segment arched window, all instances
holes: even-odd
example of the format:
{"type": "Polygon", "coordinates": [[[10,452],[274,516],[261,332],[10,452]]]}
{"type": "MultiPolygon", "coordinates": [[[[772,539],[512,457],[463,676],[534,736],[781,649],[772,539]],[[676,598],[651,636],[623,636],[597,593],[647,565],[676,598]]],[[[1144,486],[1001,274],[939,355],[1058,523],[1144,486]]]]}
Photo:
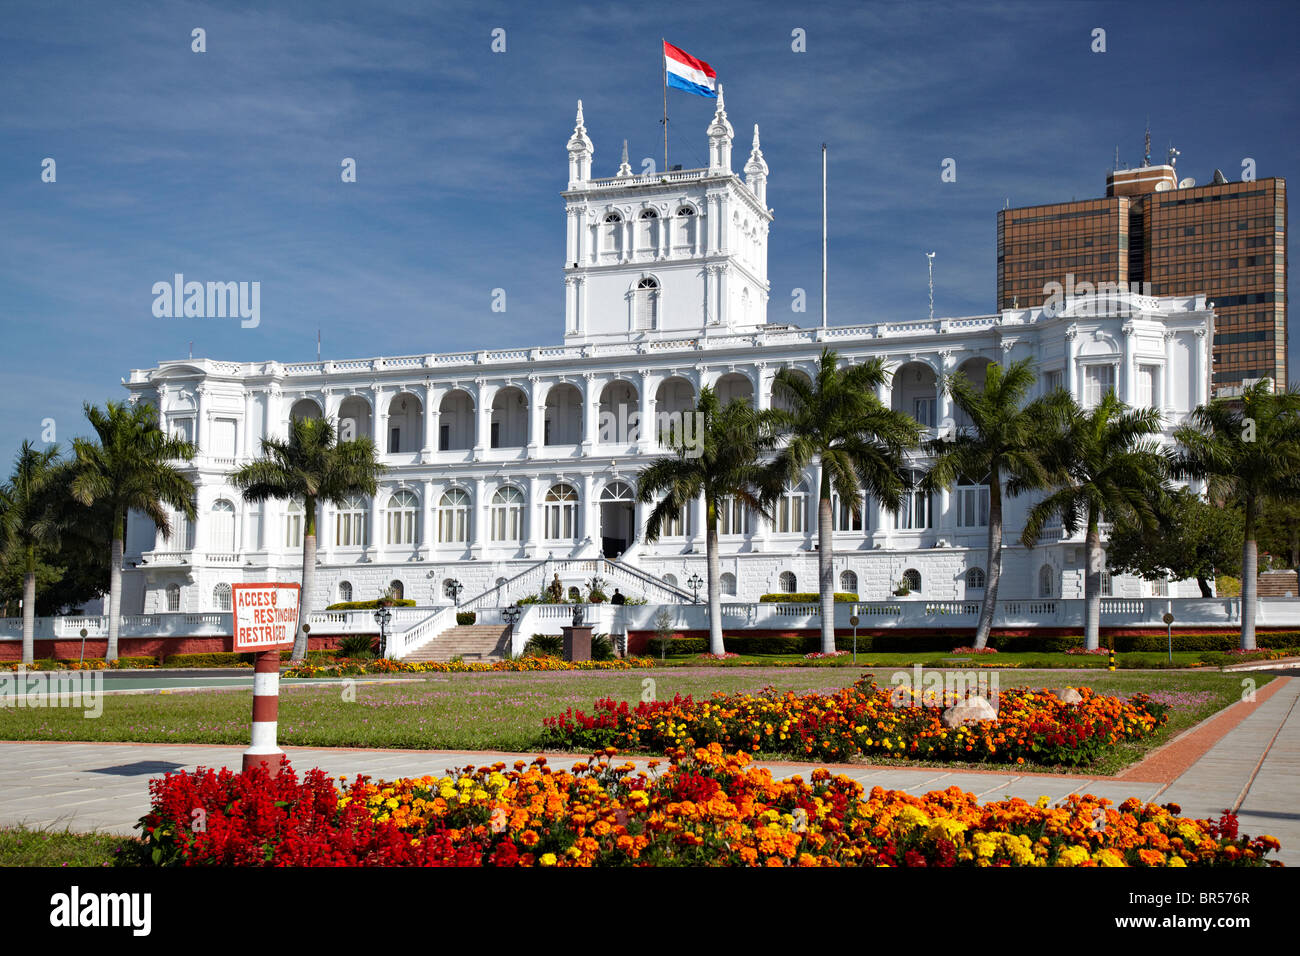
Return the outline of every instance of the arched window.
{"type": "Polygon", "coordinates": [[[335,510],[335,547],[364,547],[367,543],[367,503],[361,496],[348,496],[335,510]]]}
{"type": "Polygon", "coordinates": [[[808,501],[808,493],[806,484],[801,483],[796,487],[786,489],[778,501],[777,508],[777,531],[781,533],[803,533],[806,529],[806,520],[808,501]]]}
{"type": "Polygon", "coordinates": [[[793,572],[787,571],[780,574],[778,588],[783,593],[793,593],[797,592],[797,577],[793,572]]]}
{"type": "Polygon", "coordinates": [[[337,591],[339,602],[351,602],[353,599],[353,585],[347,580],[339,582],[337,591]]]}
{"type": "Polygon", "coordinates": [[[718,534],[723,536],[744,535],[749,534],[749,510],[743,502],[733,497],[726,497],[719,502],[717,513],[718,534]]]}
{"type": "Polygon", "coordinates": [[[558,484],[551,487],[546,496],[544,508],[545,516],[545,537],[549,540],[572,540],[577,534],[576,521],[578,494],[570,485],[558,484]]]}
{"type": "Polygon", "coordinates": [[[676,576],[671,573],[662,574],[662,579],[668,584],[673,587],[677,587],[678,583],[676,576]]]}
{"type": "Polygon", "coordinates": [[[922,588],[922,579],[918,570],[914,569],[908,569],[903,572],[902,580],[912,592],[920,592],[922,588]]]}
{"type": "Polygon", "coordinates": [[[637,283],[635,295],[634,310],[635,317],[634,328],[640,330],[652,330],[657,328],[657,320],[659,296],[659,283],[652,277],[644,277],[637,283]]]}
{"type": "Polygon", "coordinates": [[[856,594],[858,591],[858,578],[855,572],[848,570],[844,570],[840,576],[840,588],[841,592],[856,594]]]}
{"type": "Polygon", "coordinates": [[[498,490],[493,498],[491,506],[491,540],[503,542],[516,542],[522,540],[523,526],[523,509],[524,499],[522,493],[514,487],[507,486],[498,490]]]}
{"type": "Polygon", "coordinates": [[[404,585],[402,581],[398,580],[394,580],[389,583],[388,590],[389,595],[395,599],[400,600],[404,600],[404,585]]]}
{"type": "Polygon", "coordinates": [[[1054,596],[1055,592],[1055,573],[1053,568],[1049,565],[1044,565],[1040,568],[1039,575],[1039,597],[1044,598],[1050,598],[1054,596]]]}
{"type": "Polygon", "coordinates": [[[581,601],[581,594],[580,589],[576,586],[571,586],[568,590],[568,599],[571,601],[581,601]]]}
{"type": "Polygon", "coordinates": [[[965,578],[966,587],[967,591],[984,590],[986,586],[986,575],[983,569],[978,567],[973,567],[967,570],[965,578]]]}
{"type": "Polygon", "coordinates": [[[601,251],[608,253],[618,253],[621,247],[622,233],[622,217],[616,212],[611,212],[605,216],[601,229],[601,251]]]}
{"type": "Polygon", "coordinates": [[[901,530],[917,530],[928,529],[931,524],[932,511],[930,495],[924,493],[917,487],[922,477],[922,473],[914,471],[911,475],[912,490],[904,492],[901,507],[896,516],[897,528],[901,530]]]}
{"type": "Polygon", "coordinates": [[[694,247],[697,217],[695,208],[689,206],[682,206],[677,209],[674,242],[676,246],[694,247]]]}
{"type": "Polygon", "coordinates": [[[722,595],[733,596],[737,595],[737,583],[735,575],[725,572],[720,575],[720,587],[722,595]]]}
{"type": "Polygon", "coordinates": [[[301,548],[303,543],[303,527],[305,512],[303,502],[294,500],[287,506],[285,517],[285,530],[284,545],[286,549],[294,549],[301,548]]]}
{"type": "Polygon", "coordinates": [[[167,585],[166,592],[166,606],[168,612],[178,612],[182,609],[180,605],[181,599],[181,588],[179,584],[174,583],[167,585]]]}
{"type": "Polygon", "coordinates": [[[228,612],[232,610],[232,592],[230,584],[225,582],[215,585],[213,592],[213,605],[215,610],[220,611],[228,612]]]}
{"type": "Polygon", "coordinates": [[[408,490],[400,490],[393,494],[389,501],[387,513],[387,543],[393,545],[412,545],[418,543],[419,499],[414,493],[408,490]]]}
{"type": "Polygon", "coordinates": [[[658,215],[654,209],[645,209],[640,213],[637,225],[637,251],[652,252],[658,247],[658,215]]]}
{"type": "Polygon", "coordinates": [[[467,541],[469,517],[469,495],[462,489],[451,489],[442,496],[438,510],[438,543],[463,543],[467,541]]]}
{"type": "Polygon", "coordinates": [[[224,499],[214,502],[211,511],[211,524],[208,545],[210,551],[223,554],[232,554],[235,550],[235,505],[229,501],[224,499]]]}

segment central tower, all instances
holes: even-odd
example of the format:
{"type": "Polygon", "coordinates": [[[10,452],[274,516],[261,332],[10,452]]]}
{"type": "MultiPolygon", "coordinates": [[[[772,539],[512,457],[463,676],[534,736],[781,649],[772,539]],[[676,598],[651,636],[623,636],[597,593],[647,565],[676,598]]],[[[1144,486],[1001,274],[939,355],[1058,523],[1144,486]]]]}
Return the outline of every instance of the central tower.
{"type": "Polygon", "coordinates": [[[719,84],[716,112],[708,128],[709,167],[700,169],[675,169],[636,176],[628,163],[626,143],[617,173],[609,178],[591,178],[593,146],[585,128],[581,101],[569,143],[569,183],[565,192],[567,223],[565,272],[566,300],[565,342],[574,343],[732,333],[766,324],[769,289],[767,274],[767,237],[773,215],[766,205],[767,166],[760,148],[757,124],[744,180],[730,169],[734,132],[726,114],[723,91],[719,84]]]}

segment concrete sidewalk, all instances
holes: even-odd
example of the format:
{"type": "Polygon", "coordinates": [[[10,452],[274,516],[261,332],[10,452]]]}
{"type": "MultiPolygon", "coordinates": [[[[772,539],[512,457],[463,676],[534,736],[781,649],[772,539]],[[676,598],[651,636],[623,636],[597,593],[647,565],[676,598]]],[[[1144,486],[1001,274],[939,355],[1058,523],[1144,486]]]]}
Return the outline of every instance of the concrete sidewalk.
{"type": "MultiPolygon", "coordinates": [[[[1032,801],[1045,794],[1052,802],[1079,791],[1121,802],[1130,797],[1161,803],[1177,802],[1187,817],[1217,817],[1226,810],[1238,811],[1242,830],[1252,835],[1271,833],[1283,843],[1280,858],[1289,865],[1300,865],[1300,692],[1300,680],[1279,679],[1280,686],[1200,758],[1173,780],[1118,779],[1068,775],[958,771],[924,768],[841,765],[830,768],[860,781],[868,789],[875,786],[918,793],[957,786],[987,800],[1016,796],[1032,801]]],[[[0,742],[0,823],[129,834],[149,806],[147,781],[170,770],[240,765],[243,747],[205,745],[34,743],[0,742]]],[[[435,751],[371,751],[325,748],[286,748],[291,761],[299,772],[317,766],[336,776],[367,774],[379,779],[439,773],[456,767],[533,759],[534,755],[435,751]]],[[[807,778],[819,764],[766,763],[778,777],[799,774],[807,778]]],[[[563,766],[582,757],[548,754],[552,766],[563,766]]]]}

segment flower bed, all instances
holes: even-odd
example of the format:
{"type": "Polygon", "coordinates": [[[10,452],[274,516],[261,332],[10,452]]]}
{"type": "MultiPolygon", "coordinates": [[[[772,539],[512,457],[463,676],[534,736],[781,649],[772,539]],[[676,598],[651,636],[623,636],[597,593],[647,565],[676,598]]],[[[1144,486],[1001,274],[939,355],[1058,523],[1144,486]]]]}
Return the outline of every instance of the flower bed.
{"type": "Polygon", "coordinates": [[[1234,816],[1208,822],[1181,818],[1177,805],[1157,806],[1131,798],[1118,806],[1091,796],[1071,795],[1058,807],[1015,799],[984,804],[956,787],[919,796],[876,788],[866,795],[858,782],[817,769],[807,782],[797,777],[777,781],[742,755],[724,756],[717,745],[690,753],[679,751],[665,772],[614,765],[610,751],[568,770],[552,771],[541,757],[529,765],[465,768],[454,775],[376,782],[362,777],[340,788],[320,770],[310,770],[301,782],[291,770],[271,779],[264,771],[197,770],[151,781],[152,809],[139,823],[143,835],[118,856],[119,865],[232,865],[255,866],[368,865],[556,866],[683,865],[783,866],[787,865],[988,866],[1281,866],[1267,855],[1280,847],[1276,838],[1239,836],[1234,816]],[[193,826],[200,808],[204,826],[193,826]]]}
{"type": "Polygon", "coordinates": [[[951,760],[1074,766],[1090,764],[1118,742],[1146,737],[1167,721],[1167,707],[1141,694],[1127,698],[1102,696],[1081,687],[1082,702],[1067,705],[1052,694],[1019,688],[998,694],[999,718],[948,729],[942,722],[939,701],[919,696],[907,688],[885,688],[867,677],[833,694],[781,694],[770,687],[760,694],[715,695],[705,702],[687,696],[635,705],[606,698],[596,701],[592,714],[572,709],[543,721],[545,747],[589,751],[611,746],[624,750],[663,753],[680,746],[720,743],[726,750],[838,761],[857,755],[940,761],[951,760]]]}
{"type": "Polygon", "coordinates": [[[0,662],[0,670],[13,671],[23,670],[34,671],[55,671],[59,670],[84,671],[111,669],[151,669],[157,667],[157,659],[153,657],[127,657],[108,662],[101,658],[95,658],[83,660],[38,659],[24,665],[21,661],[8,661],[0,662]]]}
{"type": "Polygon", "coordinates": [[[287,669],[283,675],[287,677],[337,677],[367,674],[420,673],[455,673],[594,670],[625,670],[655,667],[655,663],[652,658],[634,657],[604,661],[589,661],[567,662],[553,657],[531,656],[516,659],[491,662],[448,662],[426,661],[408,662],[382,658],[367,660],[345,659],[328,664],[304,663],[287,669]]]}

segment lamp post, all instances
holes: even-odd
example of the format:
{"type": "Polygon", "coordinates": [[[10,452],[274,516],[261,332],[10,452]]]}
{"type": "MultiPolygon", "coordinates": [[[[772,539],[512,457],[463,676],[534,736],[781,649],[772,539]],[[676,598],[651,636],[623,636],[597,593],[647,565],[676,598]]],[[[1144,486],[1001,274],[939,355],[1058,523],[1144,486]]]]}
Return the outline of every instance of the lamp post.
{"type": "Polygon", "coordinates": [[[88,630],[84,627],[80,629],[81,645],[80,661],[84,662],[84,655],[85,641],[88,635],[88,630]]]}
{"type": "Polygon", "coordinates": [[[386,657],[386,628],[392,617],[391,611],[385,606],[381,606],[374,614],[375,621],[379,624],[380,630],[380,658],[386,657]]]}
{"type": "Polygon", "coordinates": [[[463,589],[463,585],[458,579],[452,578],[447,581],[445,585],[446,593],[457,607],[459,603],[459,596],[463,589]]]}
{"type": "Polygon", "coordinates": [[[506,620],[509,626],[510,644],[512,654],[513,652],[513,639],[515,631],[515,625],[523,613],[521,608],[516,604],[509,606],[502,610],[502,615],[506,620]]]}
{"type": "Polygon", "coordinates": [[[1175,619],[1173,613],[1167,612],[1162,616],[1162,621],[1166,624],[1167,628],[1168,652],[1168,661],[1172,664],[1172,624],[1175,619]]]}
{"type": "Polygon", "coordinates": [[[849,621],[853,629],[853,662],[856,666],[857,660],[857,636],[856,632],[859,621],[859,617],[855,614],[850,617],[849,621]]]}
{"type": "Polygon", "coordinates": [[[685,584],[693,590],[693,603],[698,604],[698,593],[700,586],[704,583],[698,574],[692,574],[685,584]]]}

